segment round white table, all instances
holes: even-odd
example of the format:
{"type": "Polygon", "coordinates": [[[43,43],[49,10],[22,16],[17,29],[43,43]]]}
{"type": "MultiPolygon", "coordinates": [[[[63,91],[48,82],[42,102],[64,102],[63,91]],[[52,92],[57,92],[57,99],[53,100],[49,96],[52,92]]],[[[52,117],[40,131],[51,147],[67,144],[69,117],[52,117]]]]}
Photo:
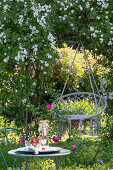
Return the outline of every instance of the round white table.
{"type": "MultiPolygon", "coordinates": [[[[29,152],[24,151],[24,149],[25,147],[21,148],[20,148],[13,150],[8,151],[8,154],[14,156],[21,157],[25,157],[26,159],[26,169],[29,170],[29,166],[28,159],[29,157],[33,158],[34,157],[56,157],[56,170],[58,170],[58,157],[68,155],[72,152],[71,151],[66,149],[58,148],[60,149],[56,152],[48,152],[36,154],[29,152]]],[[[55,148],[57,147],[52,147],[55,148]]]]}

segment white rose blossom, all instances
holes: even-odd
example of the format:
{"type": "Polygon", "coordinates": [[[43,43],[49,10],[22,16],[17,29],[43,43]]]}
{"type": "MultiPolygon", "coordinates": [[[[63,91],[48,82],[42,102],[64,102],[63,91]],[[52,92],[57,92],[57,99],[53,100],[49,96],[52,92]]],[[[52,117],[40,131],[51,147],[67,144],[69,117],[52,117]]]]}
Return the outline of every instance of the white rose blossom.
{"type": "Polygon", "coordinates": [[[94,29],[93,27],[92,27],[90,27],[90,31],[92,31],[93,33],[94,29]]]}
{"type": "Polygon", "coordinates": [[[51,59],[53,57],[48,53],[47,55],[48,59],[51,59]]]}
{"type": "Polygon", "coordinates": [[[90,3],[88,2],[86,2],[86,8],[90,8],[90,3]]]}
{"type": "Polygon", "coordinates": [[[43,66],[41,66],[41,70],[43,70],[43,66]]]}
{"type": "Polygon", "coordinates": [[[79,6],[79,7],[82,12],[83,8],[80,4],[79,6]]]}
{"type": "Polygon", "coordinates": [[[45,66],[48,67],[49,65],[47,61],[45,61],[45,66]]]}
{"type": "Polygon", "coordinates": [[[44,63],[44,61],[42,60],[39,61],[42,63],[44,63]]]}
{"type": "Polygon", "coordinates": [[[103,38],[99,38],[101,44],[103,41],[105,40],[103,38]]]}
{"type": "Polygon", "coordinates": [[[33,86],[36,86],[36,82],[33,82],[33,86]]]}
{"type": "Polygon", "coordinates": [[[44,73],[45,76],[47,73],[46,71],[42,73],[44,73]]]}
{"type": "Polygon", "coordinates": [[[4,5],[3,9],[4,9],[5,12],[8,8],[8,5],[6,5],[8,4],[4,5]]]}
{"type": "Polygon", "coordinates": [[[26,103],[27,99],[24,99],[22,101],[24,105],[26,103]]]}
{"type": "Polygon", "coordinates": [[[3,60],[6,64],[8,62],[9,58],[9,56],[3,59],[3,60]]]}
{"type": "Polygon", "coordinates": [[[112,100],[113,98],[113,92],[109,93],[109,99],[112,100]]]}

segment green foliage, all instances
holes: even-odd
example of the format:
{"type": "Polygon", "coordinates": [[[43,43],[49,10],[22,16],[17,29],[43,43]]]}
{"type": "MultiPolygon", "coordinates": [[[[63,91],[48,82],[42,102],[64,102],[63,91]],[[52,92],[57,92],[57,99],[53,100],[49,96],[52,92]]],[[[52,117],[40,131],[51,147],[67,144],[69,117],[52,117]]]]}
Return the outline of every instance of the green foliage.
{"type": "Polygon", "coordinates": [[[101,128],[102,138],[105,143],[106,143],[110,140],[113,140],[113,116],[108,116],[107,114],[106,122],[106,126],[101,128]]]}
{"type": "Polygon", "coordinates": [[[69,115],[75,114],[84,115],[82,114],[87,115],[91,115],[96,114],[96,105],[93,103],[95,102],[89,101],[85,99],[78,101],[74,100],[76,101],[73,101],[69,99],[67,101],[61,100],[63,101],[59,103],[54,106],[52,107],[54,107],[53,111],[58,114],[63,115],[61,114],[66,115],[66,114],[69,115]]]}
{"type": "MultiPolygon", "coordinates": [[[[64,43],[62,48],[57,48],[58,53],[60,57],[56,62],[56,63],[51,66],[51,69],[49,74],[47,75],[46,79],[46,83],[47,85],[50,81],[52,83],[50,84],[54,84],[53,86],[55,90],[59,90],[62,91],[64,84],[67,78],[67,76],[71,67],[72,62],[74,58],[75,52],[75,51],[76,50],[72,49],[65,44],[64,43]]],[[[69,93],[75,91],[87,91],[91,92],[92,91],[87,68],[86,65],[85,58],[84,60],[84,55],[82,50],[80,50],[75,59],[73,65],[70,75],[68,79],[65,91],[65,93],[69,93]]],[[[109,72],[109,66],[106,70],[106,67],[102,66],[101,62],[98,61],[100,61],[98,56],[93,56],[93,54],[87,50],[86,49],[87,56],[92,70],[97,84],[100,86],[100,78],[102,77],[109,72]]]]}

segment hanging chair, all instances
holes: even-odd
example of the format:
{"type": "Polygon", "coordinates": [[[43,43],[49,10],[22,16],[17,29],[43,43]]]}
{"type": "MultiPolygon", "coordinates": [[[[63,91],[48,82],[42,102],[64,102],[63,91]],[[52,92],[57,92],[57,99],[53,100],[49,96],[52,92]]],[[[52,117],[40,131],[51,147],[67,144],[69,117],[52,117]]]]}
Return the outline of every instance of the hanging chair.
{"type": "MultiPolygon", "coordinates": [[[[95,81],[93,73],[91,69],[90,64],[85,51],[83,44],[81,43],[83,51],[83,57],[85,61],[87,70],[88,70],[88,73],[91,86],[92,92],[75,92],[67,94],[64,95],[64,93],[69,76],[72,69],[72,67],[76,57],[78,49],[79,49],[80,43],[79,43],[75,53],[75,55],[71,65],[65,84],[60,97],[53,102],[52,105],[51,109],[57,117],[57,118],[63,122],[63,121],[68,120],[69,124],[69,135],[71,135],[71,122],[72,120],[76,120],[79,121],[80,130],[82,130],[82,123],[88,120],[89,122],[90,120],[90,135],[94,134],[93,133],[92,128],[93,122],[94,120],[94,127],[96,131],[97,129],[97,136],[99,132],[98,131],[100,124],[99,116],[97,115],[101,115],[102,111],[103,113],[107,106],[107,103],[105,99],[102,95],[100,95],[97,85],[95,81]],[[96,88],[96,92],[98,93],[95,93],[95,90],[96,88]],[[95,89],[94,88],[95,86],[95,89]]],[[[60,130],[63,129],[63,124],[60,124],[60,130]]]]}

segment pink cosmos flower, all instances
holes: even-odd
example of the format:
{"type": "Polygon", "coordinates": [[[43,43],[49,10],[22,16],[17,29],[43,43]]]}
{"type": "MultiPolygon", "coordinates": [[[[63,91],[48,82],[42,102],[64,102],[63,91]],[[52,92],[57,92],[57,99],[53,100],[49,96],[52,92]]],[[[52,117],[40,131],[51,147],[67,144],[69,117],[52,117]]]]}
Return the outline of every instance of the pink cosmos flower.
{"type": "Polygon", "coordinates": [[[75,151],[76,150],[76,146],[74,145],[71,146],[72,151],[75,151]]]}
{"type": "Polygon", "coordinates": [[[58,142],[59,140],[60,139],[56,136],[53,136],[52,140],[55,142],[58,142]]]}
{"type": "Polygon", "coordinates": [[[74,124],[76,127],[79,123],[80,122],[75,122],[74,124]]]}
{"type": "Polygon", "coordinates": [[[49,104],[47,104],[46,107],[47,109],[51,109],[51,105],[49,104]]]}
{"type": "Polygon", "coordinates": [[[25,142],[24,138],[20,138],[20,143],[22,141],[24,144],[25,142]]]}

